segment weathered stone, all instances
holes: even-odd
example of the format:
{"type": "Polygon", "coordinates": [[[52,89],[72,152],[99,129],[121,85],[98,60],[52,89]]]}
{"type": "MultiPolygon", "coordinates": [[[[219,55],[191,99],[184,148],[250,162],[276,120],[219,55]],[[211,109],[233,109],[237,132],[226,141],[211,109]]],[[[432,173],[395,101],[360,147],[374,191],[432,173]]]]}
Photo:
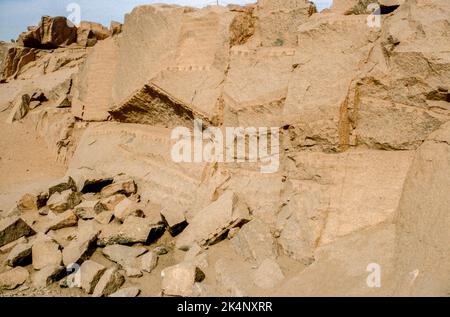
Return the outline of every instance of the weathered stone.
{"type": "Polygon", "coordinates": [[[168,254],[170,251],[170,250],[167,246],[161,245],[162,246],[158,246],[154,248],[152,252],[153,252],[157,255],[159,256],[168,254]]]}
{"type": "Polygon", "coordinates": [[[77,217],[82,219],[85,220],[94,219],[102,210],[103,212],[103,208],[99,202],[99,200],[87,200],[76,206],[74,211],[77,217]]]}
{"type": "Polygon", "coordinates": [[[105,271],[105,272],[100,279],[95,288],[93,294],[94,297],[98,297],[107,296],[115,292],[124,284],[125,280],[124,276],[115,268],[112,268],[105,271]]]}
{"type": "Polygon", "coordinates": [[[111,245],[105,247],[102,251],[106,258],[112,261],[117,263],[123,267],[132,266],[136,264],[136,261],[139,256],[147,252],[147,249],[143,247],[131,247],[119,245],[111,245]]]}
{"type": "Polygon", "coordinates": [[[265,259],[261,264],[253,273],[253,278],[256,285],[261,288],[266,289],[273,289],[284,280],[284,276],[277,262],[272,259],[265,259]]]}
{"type": "Polygon", "coordinates": [[[12,249],[7,258],[7,264],[12,267],[25,265],[31,263],[32,245],[31,243],[23,243],[17,245],[12,249]]]}
{"type": "Polygon", "coordinates": [[[162,291],[164,295],[173,296],[179,296],[188,297],[193,295],[194,291],[194,286],[195,282],[201,282],[205,278],[205,274],[203,273],[201,269],[189,263],[180,263],[180,264],[166,268],[161,272],[162,280],[162,291]]]}
{"type": "Polygon", "coordinates": [[[66,270],[64,266],[51,264],[46,266],[33,274],[32,278],[33,284],[36,288],[45,288],[53,283],[58,281],[62,279],[66,274],[66,270]]]}
{"type": "Polygon", "coordinates": [[[180,210],[162,210],[161,214],[163,221],[167,224],[169,232],[172,236],[176,236],[184,230],[188,224],[186,220],[185,213],[180,210]]]}
{"type": "Polygon", "coordinates": [[[142,271],[138,268],[130,266],[126,266],[125,268],[124,266],[125,273],[127,277],[134,278],[139,278],[143,276],[143,275],[142,271]]]}
{"type": "MultiPolygon", "coordinates": [[[[3,63],[3,68],[1,79],[16,78],[17,76],[23,69],[25,67],[32,62],[36,60],[36,50],[24,47],[14,46],[9,48],[3,63]]],[[[7,121],[11,124],[12,117],[7,121]]]]}
{"type": "Polygon", "coordinates": [[[47,203],[49,207],[52,211],[59,212],[63,212],[69,209],[73,209],[76,206],[81,203],[81,193],[74,192],[70,189],[60,193],[56,192],[52,195],[50,197],[47,203]]]}
{"type": "Polygon", "coordinates": [[[146,272],[151,273],[156,267],[158,263],[158,255],[153,252],[149,252],[140,257],[141,261],[141,269],[146,272]]]}
{"type": "Polygon", "coordinates": [[[111,21],[110,28],[110,32],[113,36],[116,35],[120,34],[122,31],[122,27],[123,25],[119,22],[115,21],[111,21]]]}
{"type": "Polygon", "coordinates": [[[275,259],[277,256],[276,242],[271,233],[269,226],[259,219],[255,219],[242,227],[238,234],[231,240],[233,246],[237,253],[241,255],[246,259],[260,264],[268,258],[275,259]]]}
{"type": "Polygon", "coordinates": [[[252,270],[251,265],[245,262],[240,259],[232,259],[222,258],[217,260],[215,264],[215,273],[217,282],[219,286],[225,293],[234,297],[245,297],[250,295],[255,286],[254,282],[252,278],[252,270]]]}
{"type": "Polygon", "coordinates": [[[30,96],[26,94],[21,96],[20,96],[13,102],[13,106],[11,110],[10,114],[7,119],[6,122],[10,124],[14,122],[14,121],[18,121],[25,117],[26,115],[29,111],[30,96]]]}
{"type": "Polygon", "coordinates": [[[136,193],[137,189],[137,187],[133,179],[126,179],[124,180],[120,180],[102,189],[101,193],[101,197],[106,198],[116,194],[123,194],[127,196],[129,196],[136,193]]]}
{"type": "Polygon", "coordinates": [[[23,219],[16,216],[17,217],[8,217],[0,220],[0,247],[1,247],[22,237],[26,237],[35,234],[35,232],[23,219]]]}
{"type": "Polygon", "coordinates": [[[106,210],[98,214],[95,218],[96,221],[101,224],[106,225],[110,223],[113,217],[113,212],[111,211],[106,210]]]}
{"type": "Polygon", "coordinates": [[[100,200],[100,204],[101,204],[103,209],[111,211],[113,211],[117,204],[121,202],[122,200],[126,198],[126,196],[122,194],[117,194],[100,200]]]}
{"type": "Polygon", "coordinates": [[[64,248],[62,256],[64,265],[68,266],[74,263],[80,264],[88,258],[95,249],[95,242],[100,231],[94,227],[89,226],[85,228],[79,228],[78,234],[76,238],[70,242],[68,246],[64,248]]]}
{"type": "Polygon", "coordinates": [[[75,182],[72,177],[69,177],[65,180],[63,180],[55,182],[54,185],[50,186],[48,191],[49,195],[50,196],[51,196],[55,193],[61,193],[66,191],[70,189],[75,192],[77,191],[77,186],[75,182]]]}
{"type": "Polygon", "coordinates": [[[238,199],[238,198],[234,193],[229,191],[224,194],[215,202],[196,214],[188,226],[178,237],[176,243],[177,248],[182,249],[189,249],[195,242],[202,246],[211,244],[222,238],[225,233],[230,229],[248,221],[249,217],[248,207],[238,199]]]}
{"type": "Polygon", "coordinates": [[[131,199],[125,198],[116,205],[114,209],[114,217],[119,220],[123,222],[128,216],[143,216],[143,211],[139,209],[139,207],[137,203],[131,199]]]}
{"type": "Polygon", "coordinates": [[[70,25],[70,22],[64,17],[56,17],[42,16],[39,26],[21,34],[20,35],[17,41],[22,45],[26,47],[41,48],[49,49],[69,45],[76,42],[77,34],[77,29],[74,25],[70,25]]]}
{"type": "Polygon", "coordinates": [[[10,270],[0,274],[0,290],[10,290],[14,289],[23,284],[27,280],[29,276],[29,272],[24,268],[20,267],[17,267],[10,270]]]}
{"type": "Polygon", "coordinates": [[[145,218],[140,218],[132,216],[128,216],[122,225],[119,225],[112,223],[102,229],[97,243],[101,246],[116,244],[124,244],[126,245],[134,243],[145,243],[147,244],[153,241],[160,236],[161,236],[164,231],[164,224],[160,223],[155,224],[152,220],[145,218]]]}
{"type": "Polygon", "coordinates": [[[3,254],[8,253],[15,247],[20,244],[25,244],[29,241],[28,240],[26,237],[22,237],[9,243],[1,247],[0,248],[0,253],[3,254]]]}
{"type": "Polygon", "coordinates": [[[128,297],[126,298],[136,297],[139,295],[140,291],[140,289],[136,287],[130,287],[126,288],[123,288],[108,296],[111,297],[128,297]]]}
{"type": "Polygon", "coordinates": [[[89,294],[92,294],[99,280],[106,270],[106,268],[102,265],[90,260],[87,260],[81,265],[80,270],[80,276],[81,288],[89,294]]]}
{"type": "Polygon", "coordinates": [[[35,270],[39,270],[45,267],[50,266],[60,266],[62,262],[62,256],[59,244],[49,237],[42,235],[36,239],[32,247],[32,265],[35,270]]]}
{"type": "Polygon", "coordinates": [[[26,194],[18,201],[17,206],[21,211],[34,210],[38,210],[44,206],[45,206],[46,202],[47,202],[48,196],[46,193],[42,193],[38,195],[36,195],[28,193],[29,194],[26,194]]]}
{"type": "MultiPolygon", "coordinates": [[[[46,233],[51,230],[56,230],[64,228],[76,226],[78,221],[78,219],[74,212],[71,209],[60,214],[55,215],[52,219],[50,219],[49,223],[45,230],[45,234],[46,233]]],[[[46,217],[50,217],[49,215],[46,217]]]]}

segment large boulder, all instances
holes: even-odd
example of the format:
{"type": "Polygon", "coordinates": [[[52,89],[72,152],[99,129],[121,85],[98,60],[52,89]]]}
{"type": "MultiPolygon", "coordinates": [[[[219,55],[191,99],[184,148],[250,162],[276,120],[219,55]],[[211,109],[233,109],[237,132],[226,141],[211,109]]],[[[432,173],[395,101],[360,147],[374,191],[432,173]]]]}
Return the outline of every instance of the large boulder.
{"type": "Polygon", "coordinates": [[[25,47],[50,49],[69,45],[77,41],[77,28],[69,21],[64,17],[55,17],[43,16],[38,27],[31,27],[29,31],[22,33],[18,38],[17,42],[25,47]]]}

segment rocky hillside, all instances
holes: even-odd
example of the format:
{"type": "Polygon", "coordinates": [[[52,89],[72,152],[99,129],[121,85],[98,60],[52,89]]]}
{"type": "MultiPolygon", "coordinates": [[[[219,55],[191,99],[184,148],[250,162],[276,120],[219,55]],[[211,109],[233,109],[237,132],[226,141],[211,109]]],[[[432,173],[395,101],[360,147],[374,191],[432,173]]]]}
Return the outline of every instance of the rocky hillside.
{"type": "Polygon", "coordinates": [[[332,8],[320,12],[307,0],[259,0],[256,5],[196,8],[167,5],[138,6],[126,16],[124,24],[112,23],[110,28],[84,21],[77,28],[62,17],[43,17],[39,26],[29,28],[13,43],[0,43],[0,147],[0,294],[4,296],[88,296],[327,296],[346,295],[369,296],[448,296],[450,292],[450,100],[450,2],[446,0],[335,0],[332,8]],[[215,159],[180,163],[173,160],[173,128],[185,127],[189,132],[200,118],[206,130],[223,131],[231,127],[264,127],[277,129],[258,138],[279,135],[280,144],[267,155],[280,161],[274,173],[261,173],[262,161],[248,163],[249,152],[231,162],[215,159]],[[370,3],[380,3],[373,14],[370,3]]]}

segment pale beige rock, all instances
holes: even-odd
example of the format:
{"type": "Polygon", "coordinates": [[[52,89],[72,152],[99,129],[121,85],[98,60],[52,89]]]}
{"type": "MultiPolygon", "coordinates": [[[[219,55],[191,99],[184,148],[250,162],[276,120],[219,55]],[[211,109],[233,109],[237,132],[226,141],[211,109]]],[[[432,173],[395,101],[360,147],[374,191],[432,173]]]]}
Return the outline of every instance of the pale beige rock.
{"type": "Polygon", "coordinates": [[[395,275],[393,271],[395,228],[392,224],[385,224],[368,229],[353,233],[337,241],[322,247],[316,252],[314,263],[281,284],[273,295],[278,296],[336,296],[340,294],[347,294],[351,296],[385,296],[392,294],[392,288],[395,275]],[[381,269],[381,288],[371,287],[367,284],[372,268],[371,264],[379,265],[381,269]]]}
{"type": "Polygon", "coordinates": [[[155,223],[151,219],[128,216],[122,225],[112,223],[102,229],[97,243],[101,246],[116,244],[148,243],[153,241],[163,233],[165,227],[163,223],[155,223]]]}
{"type": "Polygon", "coordinates": [[[106,210],[98,214],[94,219],[101,224],[102,224],[106,225],[110,223],[113,217],[113,212],[111,211],[106,210]]]}
{"type": "Polygon", "coordinates": [[[136,297],[139,295],[140,291],[140,289],[136,287],[130,287],[126,288],[123,288],[108,296],[111,297],[128,297],[126,298],[136,297]]]}
{"type": "Polygon", "coordinates": [[[180,210],[162,210],[161,213],[162,218],[166,223],[168,227],[168,229],[172,236],[175,236],[185,229],[184,228],[188,225],[186,221],[186,217],[184,213],[180,210]]]}
{"type": "Polygon", "coordinates": [[[113,212],[114,217],[119,220],[123,222],[124,222],[127,217],[132,216],[143,216],[143,211],[139,209],[139,204],[134,201],[130,199],[126,198],[125,198],[116,205],[113,212]]]}
{"type": "Polygon", "coordinates": [[[132,194],[135,194],[137,190],[137,187],[133,179],[127,179],[123,180],[119,179],[119,180],[114,182],[114,183],[103,188],[101,192],[101,196],[104,198],[107,198],[114,195],[120,194],[124,194],[128,196],[132,194]]]}
{"type": "Polygon", "coordinates": [[[228,230],[248,220],[249,216],[248,207],[231,191],[225,193],[216,201],[198,213],[192,220],[189,225],[178,237],[176,241],[177,248],[187,250],[196,243],[203,245],[208,245],[218,240],[228,230]]]}
{"type": "Polygon", "coordinates": [[[149,273],[151,273],[156,267],[158,263],[158,256],[156,253],[152,252],[149,252],[140,257],[141,261],[141,269],[146,272],[149,273]]]}
{"type": "Polygon", "coordinates": [[[9,266],[14,267],[20,265],[27,264],[28,261],[31,262],[32,247],[32,243],[24,244],[26,243],[22,243],[17,245],[10,251],[6,260],[6,261],[9,266]]]}
{"type": "Polygon", "coordinates": [[[80,267],[80,285],[83,290],[89,294],[92,294],[99,280],[106,270],[106,268],[102,265],[90,260],[86,260],[80,267]]]}
{"type": "Polygon", "coordinates": [[[98,297],[107,296],[117,291],[124,283],[125,279],[121,273],[115,268],[107,269],[100,279],[95,288],[93,294],[94,297],[98,297]]]}
{"type": "Polygon", "coordinates": [[[10,290],[14,289],[23,284],[27,280],[29,276],[29,273],[25,268],[19,267],[7,271],[0,274],[0,290],[10,290]]]}
{"type": "MultiPolygon", "coordinates": [[[[53,216],[53,217],[49,219],[49,222],[44,231],[46,233],[51,230],[56,230],[69,227],[76,226],[78,221],[78,219],[74,212],[71,209],[60,214],[54,215],[53,216]]],[[[50,216],[51,215],[46,216],[49,218],[50,216]]]]}
{"type": "Polygon", "coordinates": [[[79,231],[76,238],[69,243],[69,245],[64,248],[62,255],[64,265],[68,266],[74,263],[80,264],[88,258],[95,248],[95,242],[99,234],[99,229],[95,228],[95,226],[87,226],[83,228],[79,226],[79,231]]]}
{"type": "Polygon", "coordinates": [[[284,280],[284,276],[282,271],[277,262],[272,259],[265,259],[261,264],[253,273],[253,278],[256,285],[261,288],[266,289],[273,289],[278,285],[284,280]]]}
{"type": "Polygon", "coordinates": [[[255,219],[242,227],[238,234],[231,241],[236,252],[241,255],[247,260],[255,262],[260,265],[267,259],[276,259],[277,255],[277,251],[276,242],[271,233],[270,227],[259,219],[255,219]]]}
{"type": "Polygon", "coordinates": [[[60,265],[53,264],[49,264],[43,268],[33,274],[32,280],[34,287],[39,288],[43,288],[47,287],[53,283],[58,281],[63,278],[66,273],[66,268],[60,265]]]}
{"type": "Polygon", "coordinates": [[[69,209],[73,209],[76,206],[81,203],[81,194],[77,192],[74,192],[70,189],[60,193],[57,192],[51,195],[47,203],[51,210],[56,212],[61,213],[69,209]]]}
{"type": "Polygon", "coordinates": [[[18,201],[17,206],[21,211],[30,210],[36,210],[36,211],[43,207],[46,203],[48,196],[46,193],[42,193],[38,195],[27,193],[18,201]]]}
{"type": "Polygon", "coordinates": [[[9,243],[1,247],[0,248],[0,253],[4,254],[7,253],[11,252],[11,250],[15,247],[20,244],[25,244],[29,241],[28,240],[26,237],[22,237],[9,243]]]}
{"type": "Polygon", "coordinates": [[[32,249],[32,265],[35,270],[40,270],[48,266],[60,266],[62,262],[62,255],[59,244],[49,237],[42,234],[33,244],[32,249]]]}
{"type": "Polygon", "coordinates": [[[102,211],[102,207],[100,204],[99,200],[88,200],[84,201],[75,207],[74,212],[78,218],[80,218],[84,220],[94,219],[98,214],[98,213],[102,211]]]}
{"type": "Polygon", "coordinates": [[[194,265],[187,263],[180,263],[180,264],[166,268],[161,272],[162,284],[161,288],[164,295],[175,296],[179,296],[188,297],[193,295],[195,282],[201,282],[205,277],[204,273],[200,269],[194,265]]]}
{"type": "Polygon", "coordinates": [[[449,184],[450,126],[447,122],[442,128],[431,135],[419,148],[406,178],[403,192],[398,209],[397,235],[395,252],[396,260],[395,271],[396,275],[396,284],[395,295],[404,296],[448,296],[448,278],[450,274],[449,265],[450,261],[449,254],[449,233],[448,228],[450,221],[448,210],[450,204],[447,190],[449,184]]]}
{"type": "Polygon", "coordinates": [[[105,256],[110,260],[119,264],[124,267],[136,262],[137,257],[147,252],[147,249],[143,247],[131,247],[119,245],[113,245],[109,246],[106,246],[102,251],[105,256]]]}

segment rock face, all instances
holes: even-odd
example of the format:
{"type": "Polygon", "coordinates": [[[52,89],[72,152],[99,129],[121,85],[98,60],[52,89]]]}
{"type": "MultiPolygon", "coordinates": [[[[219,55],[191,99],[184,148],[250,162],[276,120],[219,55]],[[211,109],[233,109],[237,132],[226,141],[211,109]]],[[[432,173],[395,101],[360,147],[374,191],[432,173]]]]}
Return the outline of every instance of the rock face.
{"type": "Polygon", "coordinates": [[[446,124],[439,130],[432,134],[418,150],[406,179],[404,189],[398,210],[398,221],[397,226],[398,234],[396,248],[397,255],[396,270],[399,274],[396,294],[403,296],[446,296],[448,290],[449,262],[448,227],[450,219],[448,212],[449,198],[446,192],[449,180],[450,144],[449,140],[450,125],[446,124]]]}
{"type": "Polygon", "coordinates": [[[26,47],[50,49],[72,44],[72,43],[76,42],[77,36],[77,29],[74,25],[70,26],[70,22],[64,17],[55,17],[43,16],[38,27],[34,27],[30,30],[21,34],[18,39],[17,42],[26,47]]]}
{"type": "Polygon", "coordinates": [[[450,60],[450,5],[448,0],[333,0],[333,6],[319,13],[309,0],[260,0],[248,6],[208,6],[203,9],[162,4],[139,6],[126,15],[123,24],[112,22],[109,30],[98,23],[82,22],[78,28],[70,25],[64,17],[43,17],[40,25],[20,35],[18,43],[0,43],[0,130],[0,148],[12,156],[0,157],[0,203],[0,251],[8,267],[2,268],[0,288],[7,294],[32,276],[25,294],[39,292],[60,280],[61,294],[124,297],[143,295],[184,296],[352,296],[428,295],[447,296],[450,288],[449,228],[450,60]],[[26,141],[31,145],[43,138],[52,157],[64,166],[65,178],[43,184],[41,175],[47,175],[53,164],[39,152],[29,154],[25,167],[18,146],[23,130],[29,131],[26,141]],[[237,135],[226,135],[230,128],[245,128],[244,150],[237,142],[237,135]],[[185,163],[173,157],[181,140],[185,142],[185,163]],[[203,122],[201,139],[191,134],[196,118],[203,122]],[[261,166],[270,158],[277,168],[271,173],[262,173],[261,166]],[[212,145],[216,145],[214,159],[206,157],[212,145]],[[255,145],[260,159],[251,163],[255,145]],[[46,167],[37,177],[34,166],[46,167]],[[260,134],[255,138],[250,135],[253,126],[260,134]],[[187,132],[180,141],[176,132],[187,132]],[[379,3],[381,12],[371,12],[379,3]]]}

